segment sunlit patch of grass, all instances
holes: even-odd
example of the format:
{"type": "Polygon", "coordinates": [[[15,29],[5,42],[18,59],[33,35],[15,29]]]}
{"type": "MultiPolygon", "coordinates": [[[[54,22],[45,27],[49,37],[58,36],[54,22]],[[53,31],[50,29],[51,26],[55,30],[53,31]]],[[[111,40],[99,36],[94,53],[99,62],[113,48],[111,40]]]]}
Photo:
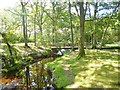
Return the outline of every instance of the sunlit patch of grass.
{"type": "Polygon", "coordinates": [[[80,59],[81,60],[76,60],[77,55],[76,53],[78,52],[72,52],[74,53],[71,57],[70,53],[68,53],[64,56],[59,58],[52,62],[48,63],[47,64],[47,65],[55,68],[59,66],[59,68],[62,68],[59,71],[59,73],[54,73],[56,76],[59,76],[59,78],[65,79],[61,85],[61,79],[59,79],[56,77],[55,83],[56,81],[58,86],[59,85],[60,87],[73,88],[116,88],[120,87],[116,84],[117,85],[113,85],[113,83],[117,83],[118,81],[118,63],[118,59],[117,50],[86,50],[86,55],[85,57],[80,59]],[[66,84],[65,80],[67,80],[70,82],[66,84]],[[64,75],[62,74],[63,75],[59,74],[62,72],[63,73],[64,71],[64,75]],[[112,54],[115,53],[117,54],[112,54]]]}

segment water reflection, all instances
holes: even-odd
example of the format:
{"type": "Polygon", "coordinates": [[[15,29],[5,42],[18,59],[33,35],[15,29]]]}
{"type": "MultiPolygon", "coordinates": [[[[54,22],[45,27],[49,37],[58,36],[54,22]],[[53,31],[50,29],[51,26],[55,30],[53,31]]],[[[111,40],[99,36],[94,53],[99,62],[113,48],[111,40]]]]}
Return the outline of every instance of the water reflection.
{"type": "Polygon", "coordinates": [[[30,65],[30,69],[29,73],[30,77],[30,87],[31,89],[35,88],[38,89],[36,88],[41,88],[43,90],[53,90],[57,87],[56,86],[54,83],[54,78],[52,72],[52,70],[46,67],[41,63],[38,64],[37,62],[36,64],[30,65]]]}

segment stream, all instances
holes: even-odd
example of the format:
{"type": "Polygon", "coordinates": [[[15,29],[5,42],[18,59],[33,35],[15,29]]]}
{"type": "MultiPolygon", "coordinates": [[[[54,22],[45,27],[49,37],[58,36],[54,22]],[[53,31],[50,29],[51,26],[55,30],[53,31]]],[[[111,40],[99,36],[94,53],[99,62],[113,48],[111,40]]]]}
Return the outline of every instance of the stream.
{"type": "MultiPolygon", "coordinates": [[[[22,70],[21,71],[19,74],[20,78],[19,76],[19,79],[13,80],[11,82],[7,83],[4,85],[2,85],[2,89],[0,90],[55,90],[55,88],[57,88],[55,84],[54,83],[54,79],[55,79],[53,74],[53,70],[50,69],[45,66],[45,62],[46,63],[50,61],[55,59],[51,57],[52,58],[47,58],[35,63],[31,64],[27,66],[22,70]]],[[[66,51],[64,50],[60,50],[62,51],[54,52],[61,56],[64,54],[62,53],[66,51]]]]}
{"type": "Polygon", "coordinates": [[[20,79],[14,80],[13,80],[5,85],[3,85],[2,90],[22,90],[20,89],[25,90],[36,90],[36,89],[40,90],[38,89],[43,90],[53,90],[57,87],[56,86],[54,83],[54,78],[52,72],[52,70],[44,66],[43,62],[39,61],[41,62],[38,62],[28,66],[29,67],[29,71],[28,72],[26,68],[19,73],[23,75],[20,79]],[[27,74],[28,73],[30,74],[27,74]]]}

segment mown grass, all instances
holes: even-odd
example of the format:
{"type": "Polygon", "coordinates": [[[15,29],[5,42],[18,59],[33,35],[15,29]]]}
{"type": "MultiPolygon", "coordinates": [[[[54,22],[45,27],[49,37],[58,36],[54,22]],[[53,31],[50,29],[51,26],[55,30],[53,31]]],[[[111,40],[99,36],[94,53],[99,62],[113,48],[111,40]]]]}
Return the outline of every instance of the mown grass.
{"type": "Polygon", "coordinates": [[[83,58],[82,58],[79,60],[76,59],[77,55],[78,52],[71,52],[67,53],[63,56],[54,60],[55,61],[49,62],[45,65],[48,65],[46,66],[53,69],[53,74],[55,78],[55,84],[56,84],[58,88],[64,87],[65,88],[119,88],[118,81],[120,78],[118,76],[118,67],[119,69],[118,62],[118,54],[117,50],[95,50],[89,49],[91,50],[85,50],[86,52],[86,56],[83,58]]]}

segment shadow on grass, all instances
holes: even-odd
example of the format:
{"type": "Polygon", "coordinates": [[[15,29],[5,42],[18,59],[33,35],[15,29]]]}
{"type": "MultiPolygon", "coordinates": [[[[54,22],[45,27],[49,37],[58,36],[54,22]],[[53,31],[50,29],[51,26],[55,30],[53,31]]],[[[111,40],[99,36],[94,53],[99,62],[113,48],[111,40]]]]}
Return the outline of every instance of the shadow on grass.
{"type": "MultiPolygon", "coordinates": [[[[54,75],[56,79],[55,81],[57,86],[59,87],[74,88],[117,88],[120,86],[117,83],[119,79],[118,78],[118,62],[117,55],[114,54],[114,55],[108,50],[86,50],[86,57],[79,59],[81,60],[76,60],[77,52],[74,53],[73,56],[72,56],[68,54],[63,56],[64,57],[58,58],[54,61],[47,64],[49,67],[54,68],[54,75]],[[58,67],[62,69],[58,70],[57,69],[58,67]],[[58,78],[59,75],[59,80],[58,78]]],[[[116,52],[117,51],[112,51],[112,52],[116,52]]]]}

